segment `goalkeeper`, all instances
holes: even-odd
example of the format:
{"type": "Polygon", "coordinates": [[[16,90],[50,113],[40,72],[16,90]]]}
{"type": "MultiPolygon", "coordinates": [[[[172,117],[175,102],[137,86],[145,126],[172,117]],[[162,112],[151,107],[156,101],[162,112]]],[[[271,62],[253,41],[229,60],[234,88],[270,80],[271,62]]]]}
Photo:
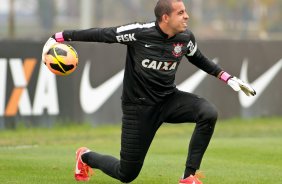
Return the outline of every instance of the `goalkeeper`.
{"type": "Polygon", "coordinates": [[[71,41],[94,42],[117,43],[123,44],[127,46],[127,51],[126,62],[123,85],[122,102],[122,110],[123,114],[122,121],[121,147],[119,159],[111,156],[98,153],[85,147],[79,148],[76,153],[75,179],[79,181],[85,181],[89,180],[89,172],[91,168],[100,169],[106,174],[124,183],[128,183],[134,180],[138,175],[143,165],[148,150],[158,128],[164,123],[171,123],[175,124],[187,122],[195,122],[195,128],[188,146],[182,145],[188,149],[187,161],[185,166],[183,178],[179,180],[179,184],[200,184],[202,183],[195,173],[200,167],[202,159],[213,134],[217,118],[217,110],[214,105],[209,102],[205,99],[190,93],[178,90],[174,82],[175,78],[175,74],[183,57],[187,58],[189,62],[211,75],[216,77],[226,83],[236,91],[242,90],[246,95],[254,96],[256,93],[249,85],[224,71],[221,67],[211,61],[201,53],[193,34],[188,28],[188,21],[189,17],[184,4],[182,0],[159,0],[155,7],[155,11],[156,21],[144,24],[136,23],[122,26],[105,28],[95,28],[84,30],[68,30],[54,34],[46,43],[43,49],[43,58],[50,47],[58,42],[71,41]]]}

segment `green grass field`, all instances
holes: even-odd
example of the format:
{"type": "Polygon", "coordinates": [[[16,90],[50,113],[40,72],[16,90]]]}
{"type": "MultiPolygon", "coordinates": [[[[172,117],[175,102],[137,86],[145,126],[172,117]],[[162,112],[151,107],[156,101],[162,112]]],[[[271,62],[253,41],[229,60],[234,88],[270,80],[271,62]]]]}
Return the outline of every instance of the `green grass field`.
{"type": "MultiPolygon", "coordinates": [[[[73,177],[73,173],[75,161],[75,150],[81,146],[86,146],[99,152],[119,156],[120,134],[120,125],[92,127],[89,125],[78,126],[74,124],[69,126],[58,126],[54,128],[39,128],[27,129],[22,127],[15,130],[0,130],[0,183],[11,184],[41,184],[50,183],[66,184],[77,183],[73,177]]],[[[201,169],[207,177],[201,180],[206,184],[263,184],[267,183],[276,184],[282,183],[282,118],[267,118],[263,119],[242,120],[237,119],[222,121],[218,122],[213,138],[203,160],[201,169]]],[[[161,127],[149,151],[143,168],[138,178],[132,184],[177,184],[179,178],[182,174],[187,152],[187,147],[194,125],[192,124],[184,124],[182,125],[166,125],[161,127]]],[[[96,171],[95,174],[88,183],[99,184],[104,184],[109,183],[114,184],[119,182],[107,176],[100,171],[96,171]]]]}

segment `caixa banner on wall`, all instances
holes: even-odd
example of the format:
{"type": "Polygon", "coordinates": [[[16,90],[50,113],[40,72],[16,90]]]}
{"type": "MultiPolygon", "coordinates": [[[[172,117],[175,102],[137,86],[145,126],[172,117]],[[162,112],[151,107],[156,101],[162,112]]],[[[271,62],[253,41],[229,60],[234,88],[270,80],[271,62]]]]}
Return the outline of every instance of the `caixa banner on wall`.
{"type": "MultiPolygon", "coordinates": [[[[58,121],[69,122],[91,122],[95,124],[108,123],[121,123],[121,96],[126,47],[118,44],[88,43],[71,43],[77,50],[79,57],[79,64],[77,70],[69,76],[54,76],[41,61],[41,52],[44,43],[16,41],[1,41],[0,47],[0,128],[13,126],[20,122],[27,123],[32,126],[40,125],[49,126],[58,121]]],[[[278,116],[282,115],[282,100],[281,96],[282,88],[281,82],[282,76],[282,56],[281,52],[282,42],[246,41],[200,41],[198,46],[204,54],[222,67],[227,72],[238,77],[252,85],[258,93],[255,97],[248,97],[241,93],[234,92],[231,88],[219,80],[199,70],[185,59],[181,61],[176,78],[177,87],[181,90],[197,94],[206,98],[217,106],[220,118],[245,117],[278,116]]],[[[144,67],[159,67],[151,62],[143,61],[144,67]]]]}

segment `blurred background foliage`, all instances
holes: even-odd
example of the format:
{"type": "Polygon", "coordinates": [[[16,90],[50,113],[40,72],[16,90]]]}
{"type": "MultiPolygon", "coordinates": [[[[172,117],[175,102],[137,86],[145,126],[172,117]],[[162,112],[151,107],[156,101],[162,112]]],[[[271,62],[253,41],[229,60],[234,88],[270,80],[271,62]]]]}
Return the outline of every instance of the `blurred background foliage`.
{"type": "MultiPolygon", "coordinates": [[[[67,29],[78,29],[94,27],[101,27],[116,26],[133,22],[140,22],[155,21],[153,10],[157,0],[0,0],[0,39],[33,39],[40,40],[45,39],[55,32],[67,29]]],[[[184,0],[190,19],[190,27],[196,34],[199,39],[253,39],[282,40],[282,0],[211,0],[207,1],[203,0],[184,0]]]]}

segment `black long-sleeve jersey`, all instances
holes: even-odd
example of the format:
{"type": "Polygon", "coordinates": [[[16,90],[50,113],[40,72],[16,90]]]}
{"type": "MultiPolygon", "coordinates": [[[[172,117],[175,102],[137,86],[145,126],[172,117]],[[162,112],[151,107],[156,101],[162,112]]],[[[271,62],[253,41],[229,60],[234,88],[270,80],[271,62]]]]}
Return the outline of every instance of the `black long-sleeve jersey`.
{"type": "Polygon", "coordinates": [[[184,32],[176,35],[170,38],[161,30],[157,22],[153,22],[144,24],[136,23],[122,26],[105,28],[95,28],[84,30],[68,30],[63,32],[63,36],[66,41],[104,42],[107,43],[119,43],[127,45],[127,51],[125,71],[123,83],[123,91],[122,100],[134,103],[140,103],[153,104],[162,100],[168,95],[173,93],[176,89],[175,80],[175,75],[182,57],[186,56],[188,60],[199,68],[212,75],[217,76],[222,70],[219,66],[212,62],[201,53],[197,46],[193,33],[188,29],[184,32]]]}

